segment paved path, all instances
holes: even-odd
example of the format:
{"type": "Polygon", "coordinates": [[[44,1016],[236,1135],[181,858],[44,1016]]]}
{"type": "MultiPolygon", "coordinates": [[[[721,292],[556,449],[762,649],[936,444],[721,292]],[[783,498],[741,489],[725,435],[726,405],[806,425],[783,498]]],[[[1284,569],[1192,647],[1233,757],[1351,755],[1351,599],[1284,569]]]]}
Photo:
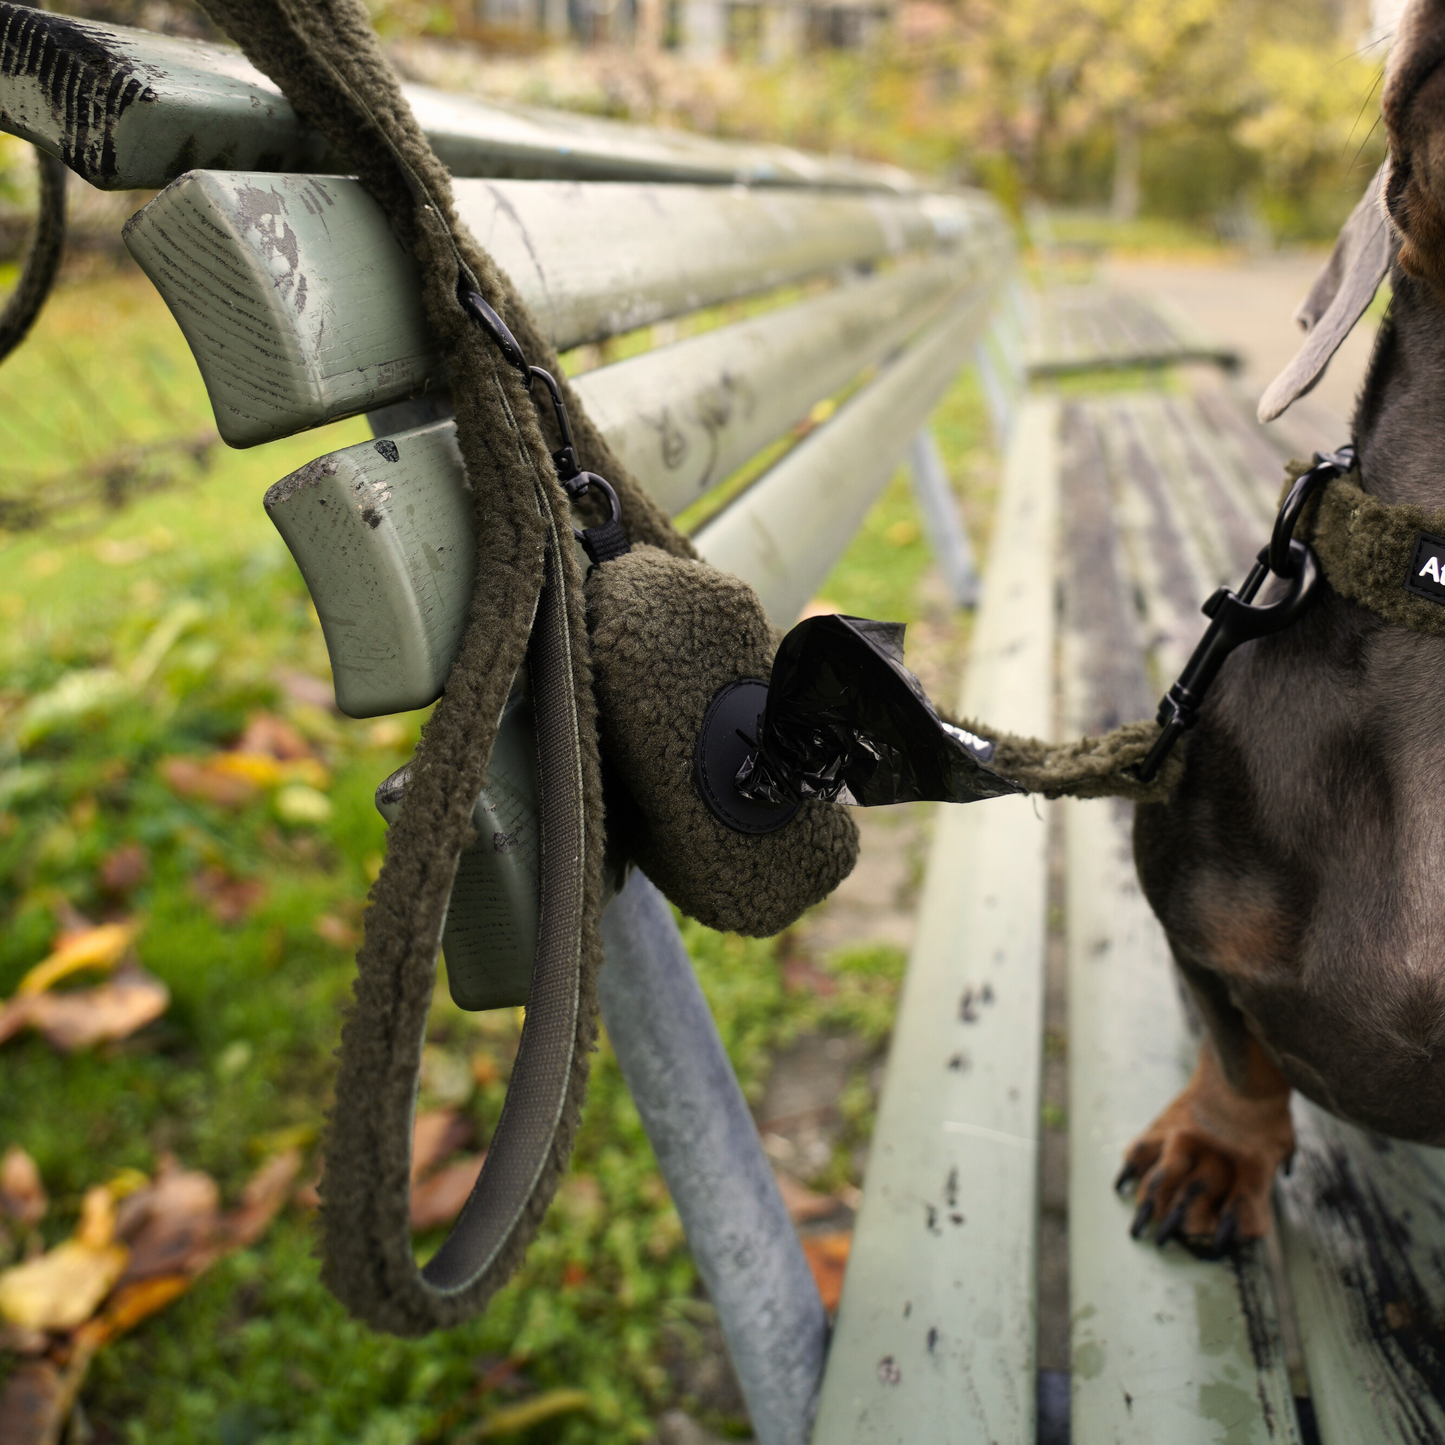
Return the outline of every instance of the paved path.
{"type": "MultiPolygon", "coordinates": [[[[1101,279],[1118,287],[1161,295],[1203,331],[1240,351],[1246,361],[1239,384],[1253,403],[1296,351],[1304,335],[1290,319],[1328,255],[1320,251],[1213,264],[1111,262],[1102,269],[1101,279]]],[[[1348,337],[1314,390],[1297,401],[1276,425],[1297,452],[1331,449],[1347,438],[1355,399],[1366,370],[1376,326],[1366,319],[1348,337]]]]}

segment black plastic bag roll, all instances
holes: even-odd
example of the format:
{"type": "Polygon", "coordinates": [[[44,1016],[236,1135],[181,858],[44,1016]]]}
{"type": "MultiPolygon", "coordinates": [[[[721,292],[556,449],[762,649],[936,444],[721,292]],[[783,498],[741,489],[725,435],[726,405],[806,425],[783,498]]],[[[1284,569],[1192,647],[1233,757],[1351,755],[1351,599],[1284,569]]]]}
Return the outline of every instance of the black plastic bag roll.
{"type": "Polygon", "coordinates": [[[754,745],[735,778],[736,791],[754,802],[783,806],[811,798],[857,806],[878,806],[920,799],[960,803],[1025,791],[987,766],[994,753],[994,743],[944,721],[902,659],[905,625],[831,614],[805,620],[787,633],[776,654],[754,745]]]}

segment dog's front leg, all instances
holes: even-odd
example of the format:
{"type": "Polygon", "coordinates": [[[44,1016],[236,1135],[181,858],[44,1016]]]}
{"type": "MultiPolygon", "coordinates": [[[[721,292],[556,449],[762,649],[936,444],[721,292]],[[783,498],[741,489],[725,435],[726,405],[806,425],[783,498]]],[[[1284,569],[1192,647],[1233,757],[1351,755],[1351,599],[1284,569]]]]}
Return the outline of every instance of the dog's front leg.
{"type": "Polygon", "coordinates": [[[1268,1232],[1270,1191],[1276,1169],[1291,1157],[1295,1143],[1289,1108],[1290,1086],[1256,1039],[1246,1034],[1243,1043],[1243,1076],[1236,1084],[1227,1076],[1213,1039],[1206,1035],[1195,1072],[1188,1085],[1135,1141],[1127,1152],[1118,1187],[1135,1184],[1138,1206],[1131,1230],[1137,1239],[1157,1219],[1159,1245],[1175,1236],[1218,1255],[1236,1241],[1262,1237],[1268,1232]]]}

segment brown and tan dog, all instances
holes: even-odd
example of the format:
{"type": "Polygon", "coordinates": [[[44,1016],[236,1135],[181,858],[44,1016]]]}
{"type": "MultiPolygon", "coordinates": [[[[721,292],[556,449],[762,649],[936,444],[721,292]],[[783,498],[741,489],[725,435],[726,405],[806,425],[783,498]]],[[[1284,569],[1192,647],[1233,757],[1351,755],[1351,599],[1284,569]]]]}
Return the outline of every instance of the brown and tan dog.
{"type": "MultiPolygon", "coordinates": [[[[1168,804],[1139,808],[1134,833],[1139,877],[1207,1028],[1193,1080],[1131,1146],[1120,1183],[1137,1182],[1136,1235],[1158,1220],[1160,1242],[1176,1234],[1222,1247],[1268,1231],[1271,1180],[1294,1148],[1288,1100],[1294,1088],[1343,1119],[1398,1138],[1445,1144],[1445,639],[1387,623],[1324,587],[1319,602],[1291,629],[1240,648],[1226,663],[1186,744],[1186,773],[1168,804]]],[[[1352,423],[1362,488],[1385,501],[1445,509],[1445,0],[1410,0],[1394,40],[1381,101],[1391,152],[1373,200],[1361,205],[1303,311],[1316,328],[1293,368],[1266,395],[1261,415],[1273,415],[1311,386],[1389,268],[1394,291],[1352,423]]]]}

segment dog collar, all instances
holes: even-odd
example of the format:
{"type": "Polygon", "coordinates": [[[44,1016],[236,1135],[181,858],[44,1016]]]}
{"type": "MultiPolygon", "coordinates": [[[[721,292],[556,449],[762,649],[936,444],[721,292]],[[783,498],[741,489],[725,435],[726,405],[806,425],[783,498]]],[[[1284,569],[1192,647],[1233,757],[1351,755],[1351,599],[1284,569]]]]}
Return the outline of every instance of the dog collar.
{"type": "MultiPolygon", "coordinates": [[[[1336,592],[1390,622],[1427,634],[1445,637],[1445,511],[1430,511],[1415,505],[1386,503],[1364,491],[1355,480],[1359,469],[1331,480],[1303,513],[1299,530],[1315,551],[1326,580],[1336,592]]],[[[1305,469],[1301,463],[1290,463],[1292,477],[1305,469]]]]}

